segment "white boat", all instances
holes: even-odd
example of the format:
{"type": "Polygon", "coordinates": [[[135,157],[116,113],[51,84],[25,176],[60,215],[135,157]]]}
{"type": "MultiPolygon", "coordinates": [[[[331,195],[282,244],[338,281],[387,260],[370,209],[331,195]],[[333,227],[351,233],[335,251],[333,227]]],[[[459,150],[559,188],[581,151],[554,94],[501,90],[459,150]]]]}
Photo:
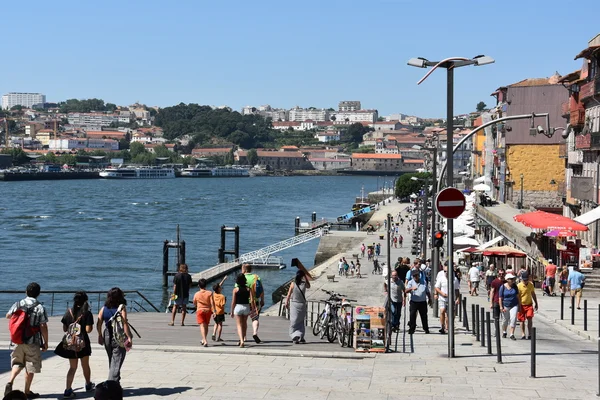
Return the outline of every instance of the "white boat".
{"type": "Polygon", "coordinates": [[[248,169],[243,167],[235,166],[226,166],[222,167],[216,167],[212,169],[212,177],[249,177],[250,175],[248,169]]]}
{"type": "Polygon", "coordinates": [[[184,177],[212,177],[212,168],[209,167],[197,165],[193,167],[189,167],[181,170],[181,176],[184,177]]]}
{"type": "Polygon", "coordinates": [[[101,178],[114,179],[160,179],[175,178],[175,172],[173,168],[167,168],[155,166],[144,166],[140,167],[130,166],[125,167],[111,167],[104,170],[99,173],[101,178]]]}

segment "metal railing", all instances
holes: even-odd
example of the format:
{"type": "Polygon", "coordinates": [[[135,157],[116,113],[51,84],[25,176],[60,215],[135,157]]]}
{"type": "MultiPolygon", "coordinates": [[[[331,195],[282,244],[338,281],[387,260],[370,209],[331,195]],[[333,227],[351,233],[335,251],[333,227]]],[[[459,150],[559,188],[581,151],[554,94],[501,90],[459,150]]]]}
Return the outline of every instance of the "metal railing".
{"type": "MultiPolygon", "coordinates": [[[[72,302],[75,291],[71,290],[50,290],[46,291],[42,290],[37,300],[45,306],[48,316],[61,315],[67,310],[72,302]],[[65,304],[64,309],[60,304],[65,304]],[[54,313],[56,308],[57,314],[54,313]],[[49,300],[47,296],[50,296],[49,300]]],[[[126,296],[127,303],[127,308],[129,312],[161,312],[147,297],[137,290],[123,290],[126,296]]],[[[95,291],[85,291],[88,296],[88,302],[92,307],[95,303],[97,307],[93,312],[98,312],[104,304],[107,291],[95,291]]],[[[19,297],[13,300],[14,303],[24,297],[24,292],[21,290],[0,290],[0,296],[7,295],[16,295],[19,297]]]]}

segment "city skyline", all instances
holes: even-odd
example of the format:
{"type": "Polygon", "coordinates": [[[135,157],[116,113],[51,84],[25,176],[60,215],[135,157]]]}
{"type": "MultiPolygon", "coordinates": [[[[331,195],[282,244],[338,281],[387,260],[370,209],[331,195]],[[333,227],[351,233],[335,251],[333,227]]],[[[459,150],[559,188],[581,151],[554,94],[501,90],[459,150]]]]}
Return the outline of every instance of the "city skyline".
{"type": "MultiPolygon", "coordinates": [[[[566,29],[559,24],[559,1],[544,2],[544,8],[528,3],[519,3],[519,13],[515,15],[511,3],[491,4],[484,9],[474,9],[433,1],[424,6],[412,1],[381,0],[369,3],[336,1],[281,4],[268,1],[261,3],[206,4],[182,3],[165,5],[157,2],[104,2],[102,8],[67,0],[56,5],[34,0],[25,21],[18,5],[11,3],[4,8],[6,31],[20,33],[5,45],[5,54],[12,55],[4,65],[5,79],[0,82],[0,92],[37,92],[46,94],[49,102],[78,98],[99,98],[121,105],[139,102],[164,107],[184,102],[219,106],[226,105],[237,111],[248,105],[257,106],[266,104],[282,108],[302,107],[335,108],[340,100],[360,100],[364,109],[378,109],[380,116],[399,112],[426,118],[445,117],[445,75],[438,71],[419,87],[415,84],[426,72],[406,65],[408,58],[420,56],[436,59],[452,56],[490,55],[497,63],[481,68],[464,68],[455,74],[455,115],[472,112],[479,100],[494,106],[494,99],[489,96],[495,89],[527,78],[551,76],[557,71],[564,76],[581,66],[571,58],[597,33],[591,24],[573,24],[566,29]],[[23,43],[29,43],[28,52],[36,55],[34,61],[22,53],[23,43]],[[454,21],[450,35],[443,26],[449,20],[454,21]],[[28,29],[20,29],[26,21],[28,29]]],[[[590,13],[600,6],[589,4],[590,13]]]]}

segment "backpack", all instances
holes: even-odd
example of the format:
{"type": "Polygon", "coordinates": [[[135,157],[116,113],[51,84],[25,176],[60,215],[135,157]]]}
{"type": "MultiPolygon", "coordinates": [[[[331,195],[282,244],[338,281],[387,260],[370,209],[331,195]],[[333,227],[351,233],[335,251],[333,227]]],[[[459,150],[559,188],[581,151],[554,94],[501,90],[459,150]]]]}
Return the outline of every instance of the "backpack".
{"type": "Polygon", "coordinates": [[[31,326],[31,315],[34,309],[39,303],[36,302],[33,306],[23,310],[19,308],[11,315],[9,322],[10,339],[13,344],[21,344],[25,343],[37,333],[41,331],[39,326],[31,326]]]}
{"type": "MultiPolygon", "coordinates": [[[[69,325],[66,333],[63,339],[63,346],[66,350],[78,352],[85,348],[85,342],[81,335],[81,326],[79,323],[83,315],[82,313],[77,319],[69,325]]],[[[69,309],[72,318],[74,319],[73,311],[69,309]]]]}
{"type": "Polygon", "coordinates": [[[109,319],[108,324],[112,331],[112,337],[115,341],[119,347],[125,347],[125,343],[127,339],[126,333],[125,332],[123,318],[121,312],[123,308],[123,303],[118,308],[114,315],[109,319]]]}
{"type": "Polygon", "coordinates": [[[258,302],[258,300],[263,293],[264,292],[263,288],[262,283],[259,278],[255,273],[255,279],[251,289],[253,290],[255,298],[258,302]]]}

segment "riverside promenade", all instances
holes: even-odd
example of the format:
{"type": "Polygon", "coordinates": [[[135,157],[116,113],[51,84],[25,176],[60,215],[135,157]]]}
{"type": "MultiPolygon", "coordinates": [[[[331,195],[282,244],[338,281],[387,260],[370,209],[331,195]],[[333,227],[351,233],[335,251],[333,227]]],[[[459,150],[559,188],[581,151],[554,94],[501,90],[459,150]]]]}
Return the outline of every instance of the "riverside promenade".
{"type": "MultiPolygon", "coordinates": [[[[397,352],[389,354],[364,354],[316,339],[311,333],[307,333],[307,345],[292,345],[288,336],[288,321],[278,317],[261,316],[261,338],[265,342],[258,345],[248,342],[248,348],[240,349],[235,346],[234,323],[227,317],[224,330],[226,345],[201,348],[199,331],[192,314],[186,321],[189,326],[168,327],[169,315],[161,313],[131,314],[131,322],[140,332],[142,339],[134,338],[134,347],[127,355],[122,371],[122,383],[127,397],[143,399],[342,399],[346,400],[367,398],[371,400],[416,399],[595,399],[598,381],[597,342],[578,335],[579,327],[555,322],[559,311],[560,297],[542,297],[539,291],[540,311],[534,319],[538,337],[537,378],[530,378],[530,341],[502,339],[503,364],[496,363],[495,348],[492,356],[457,321],[456,346],[456,359],[447,359],[447,335],[438,334],[439,325],[429,309],[430,335],[425,335],[418,327],[411,343],[409,335],[399,334],[397,352]]],[[[382,276],[371,274],[372,264],[362,260],[364,279],[337,277],[337,260],[324,264],[308,295],[309,299],[324,298],[321,288],[341,292],[365,305],[379,305],[383,303],[382,276]],[[325,276],[331,273],[336,273],[336,282],[329,282],[325,276]]],[[[69,363],[49,351],[45,356],[42,373],[35,376],[32,389],[46,398],[61,398],[69,363]]],[[[99,345],[93,343],[93,353],[90,359],[93,381],[100,382],[106,378],[108,367],[105,352],[99,345]]],[[[5,322],[0,327],[0,386],[7,382],[10,361],[7,326],[5,322]]],[[[52,318],[50,324],[50,349],[54,348],[62,336],[60,318],[52,318]]],[[[401,231],[406,247],[391,250],[392,260],[409,255],[411,241],[405,225],[401,231]]],[[[395,216],[405,205],[394,202],[379,209],[373,216],[382,220],[388,212],[395,216]]],[[[92,398],[93,394],[82,392],[83,379],[79,368],[73,386],[79,398],[92,398]]],[[[478,297],[467,296],[469,311],[472,304],[486,305],[486,298],[484,293],[478,297]]],[[[379,241],[379,236],[353,232],[364,236],[365,244],[379,241]]],[[[18,377],[14,389],[23,389],[23,376],[18,377]]],[[[341,255],[349,259],[359,251],[351,250],[341,255]]],[[[590,300],[590,308],[597,310],[599,299],[590,300]]],[[[582,311],[577,310],[576,321],[582,323],[582,311]]],[[[386,246],[382,246],[381,261],[386,258],[386,246]]],[[[569,315],[568,302],[565,302],[565,316],[569,315]]],[[[597,312],[593,323],[597,331],[597,312]]],[[[299,254],[299,258],[312,256],[299,254]]]]}

